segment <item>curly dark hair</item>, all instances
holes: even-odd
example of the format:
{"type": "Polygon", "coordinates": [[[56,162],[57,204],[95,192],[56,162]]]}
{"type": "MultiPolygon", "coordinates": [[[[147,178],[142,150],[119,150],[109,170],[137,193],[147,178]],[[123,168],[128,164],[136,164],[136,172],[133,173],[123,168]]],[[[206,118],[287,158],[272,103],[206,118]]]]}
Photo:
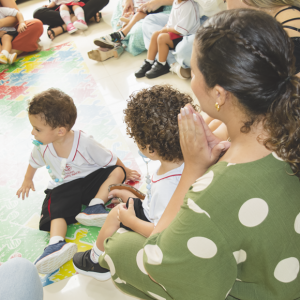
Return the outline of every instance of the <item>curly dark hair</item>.
{"type": "Polygon", "coordinates": [[[128,103],[127,107],[124,111],[125,117],[125,122],[127,126],[127,133],[139,144],[142,149],[145,149],[148,144],[149,146],[149,152],[155,150],[160,157],[166,161],[182,161],[183,157],[180,146],[178,122],[177,117],[180,112],[180,109],[189,103],[193,106],[195,110],[199,110],[197,106],[193,105],[193,99],[187,94],[182,93],[168,85],[157,85],[150,88],[144,89],[136,93],[131,94],[128,103]]]}
{"type": "Polygon", "coordinates": [[[68,130],[71,130],[76,120],[77,116],[77,110],[72,98],[70,96],[58,89],[52,88],[35,95],[29,103],[28,110],[29,115],[40,115],[51,128],[64,127],[68,130]]]}
{"type": "Polygon", "coordinates": [[[300,178],[300,78],[295,75],[295,59],[293,53],[293,43],[279,22],[264,12],[251,9],[240,9],[224,11],[213,16],[198,30],[195,40],[198,67],[203,75],[208,88],[212,88],[218,84],[235,96],[240,107],[245,111],[247,118],[241,128],[241,132],[248,133],[252,125],[262,121],[264,128],[268,134],[268,138],[258,137],[264,144],[266,148],[274,152],[285,161],[289,163],[294,174],[300,178]]]}

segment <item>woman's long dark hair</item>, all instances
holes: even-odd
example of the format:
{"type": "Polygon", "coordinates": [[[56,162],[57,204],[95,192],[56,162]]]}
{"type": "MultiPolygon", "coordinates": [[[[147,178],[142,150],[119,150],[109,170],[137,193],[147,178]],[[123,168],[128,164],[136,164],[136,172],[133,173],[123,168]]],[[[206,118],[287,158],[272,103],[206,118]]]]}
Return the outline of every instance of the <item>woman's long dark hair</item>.
{"type": "Polygon", "coordinates": [[[263,121],[264,127],[269,136],[263,142],[267,149],[273,151],[281,158],[289,163],[295,175],[300,176],[300,79],[295,76],[295,60],[293,54],[293,44],[280,23],[264,12],[248,9],[227,10],[212,17],[198,30],[195,41],[196,45],[198,66],[204,77],[208,87],[212,88],[218,84],[238,98],[239,104],[247,114],[248,118],[241,129],[242,132],[247,133],[255,122],[263,121]]]}

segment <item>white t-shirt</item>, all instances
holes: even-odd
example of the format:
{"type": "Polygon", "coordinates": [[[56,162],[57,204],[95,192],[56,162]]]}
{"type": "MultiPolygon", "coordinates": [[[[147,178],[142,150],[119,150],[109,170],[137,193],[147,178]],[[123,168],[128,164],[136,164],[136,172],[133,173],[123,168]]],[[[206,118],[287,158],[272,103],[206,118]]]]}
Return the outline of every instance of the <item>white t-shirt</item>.
{"type": "Polygon", "coordinates": [[[184,162],[181,166],[166,173],[162,175],[157,175],[157,171],[153,174],[152,178],[151,187],[151,200],[147,196],[143,202],[143,207],[144,213],[148,220],[156,226],[177,187],[181,177],[184,167],[184,162]]]}
{"type": "MultiPolygon", "coordinates": [[[[100,168],[115,165],[117,161],[117,156],[95,140],[92,137],[81,131],[74,130],[74,139],[72,149],[66,162],[64,182],[56,182],[52,179],[48,185],[48,189],[52,189],[60,185],[76,179],[85,177],[100,168]]],[[[62,158],[57,155],[52,143],[49,144],[40,146],[40,152],[36,146],[33,147],[29,161],[30,165],[34,168],[39,168],[45,165],[45,161],[50,167],[53,175],[57,178],[61,178],[62,170],[61,168],[62,158]],[[43,161],[42,155],[44,157],[43,161]]]]}
{"type": "Polygon", "coordinates": [[[183,36],[195,34],[197,30],[200,26],[200,20],[199,7],[197,3],[193,0],[188,0],[178,3],[178,0],[174,0],[172,8],[167,25],[167,27],[173,28],[177,31],[183,36]]]}
{"type": "Polygon", "coordinates": [[[226,1],[225,3],[224,0],[194,0],[199,4],[200,8],[200,15],[202,16],[204,15],[209,17],[214,15],[219,12],[227,9],[226,1]]]}
{"type": "MultiPolygon", "coordinates": [[[[16,17],[16,16],[18,12],[16,9],[5,7],[0,7],[0,19],[2,19],[9,16],[16,17]]],[[[1,26],[0,31],[15,31],[17,30],[13,27],[2,27],[1,26]]]]}

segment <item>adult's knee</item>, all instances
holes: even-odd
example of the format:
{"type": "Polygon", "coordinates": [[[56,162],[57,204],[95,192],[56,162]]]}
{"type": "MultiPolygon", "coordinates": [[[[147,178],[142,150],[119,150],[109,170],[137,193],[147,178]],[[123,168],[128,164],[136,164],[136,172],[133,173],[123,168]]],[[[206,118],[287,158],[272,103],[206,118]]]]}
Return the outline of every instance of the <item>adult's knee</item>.
{"type": "Polygon", "coordinates": [[[33,13],[33,18],[43,21],[43,19],[45,15],[49,9],[45,7],[43,7],[36,9],[33,13]]]}

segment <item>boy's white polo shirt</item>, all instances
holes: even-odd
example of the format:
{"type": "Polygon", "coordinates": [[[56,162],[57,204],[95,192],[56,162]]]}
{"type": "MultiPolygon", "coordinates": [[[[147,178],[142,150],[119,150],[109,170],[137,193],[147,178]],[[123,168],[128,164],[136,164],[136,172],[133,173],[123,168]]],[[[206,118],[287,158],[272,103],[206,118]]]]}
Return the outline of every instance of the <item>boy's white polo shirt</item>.
{"type": "MultiPolygon", "coordinates": [[[[60,185],[79,178],[83,178],[100,168],[116,165],[117,160],[117,156],[111,151],[99,143],[92,137],[81,131],[74,130],[74,139],[72,148],[68,158],[67,159],[67,163],[65,169],[65,177],[63,182],[55,182],[51,179],[48,185],[48,189],[52,189],[60,185]]],[[[62,159],[57,155],[52,143],[40,146],[40,152],[35,145],[34,147],[29,160],[30,165],[34,168],[39,168],[45,166],[45,162],[51,169],[56,178],[61,178],[62,171],[61,164],[62,159]]]]}
{"type": "Polygon", "coordinates": [[[156,226],[177,187],[181,177],[184,167],[184,162],[181,166],[166,173],[162,175],[157,175],[158,170],[154,173],[152,177],[151,188],[151,200],[147,196],[143,202],[144,213],[148,220],[156,226]]]}

